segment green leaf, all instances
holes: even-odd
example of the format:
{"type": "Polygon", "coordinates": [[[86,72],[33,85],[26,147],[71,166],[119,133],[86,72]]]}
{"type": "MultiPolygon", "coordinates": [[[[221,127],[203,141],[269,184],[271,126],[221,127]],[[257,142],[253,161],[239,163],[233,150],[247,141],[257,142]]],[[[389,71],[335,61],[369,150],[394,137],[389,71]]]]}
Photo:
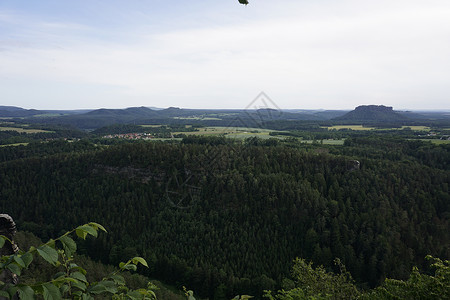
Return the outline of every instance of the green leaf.
{"type": "Polygon", "coordinates": [[[78,233],[80,231],[84,232],[84,236],[83,240],[85,238],[87,234],[91,235],[95,237],[97,237],[98,234],[96,230],[92,227],[86,224],[87,225],[83,225],[76,228],[76,231],[77,235],[81,237],[78,233]]]}
{"type": "Polygon", "coordinates": [[[137,265],[139,263],[140,263],[146,267],[148,267],[148,265],[146,261],[146,260],[141,257],[134,257],[132,260],[133,263],[137,265]]]}
{"type": "Polygon", "coordinates": [[[55,249],[55,240],[54,239],[50,239],[46,244],[50,247],[54,249],[55,249]]]}
{"type": "Polygon", "coordinates": [[[112,281],[103,281],[101,282],[105,287],[106,291],[111,293],[113,294],[117,292],[117,288],[114,282],[112,281]]]}
{"type": "Polygon", "coordinates": [[[91,226],[96,230],[100,229],[101,230],[105,232],[107,232],[107,231],[103,226],[99,224],[94,222],[91,222],[87,224],[91,226]]]}
{"type": "Polygon", "coordinates": [[[125,265],[124,268],[124,269],[129,270],[135,271],[137,270],[137,266],[133,264],[127,264],[129,265],[125,265]]]}
{"type": "Polygon", "coordinates": [[[71,277],[84,282],[87,282],[87,280],[85,276],[85,275],[80,272],[73,272],[75,273],[71,273],[70,276],[71,277]]]}
{"type": "Polygon", "coordinates": [[[61,271],[62,272],[59,272],[53,275],[52,277],[54,280],[58,279],[62,277],[66,277],[65,276],[66,273],[61,271]]]}
{"type": "Polygon", "coordinates": [[[110,277],[116,284],[121,285],[125,285],[125,282],[124,277],[123,277],[120,275],[111,275],[110,277]]]}
{"type": "Polygon", "coordinates": [[[193,296],[194,294],[192,290],[188,290],[190,291],[187,291],[187,299],[190,300],[196,300],[194,296],[193,296]]]}
{"type": "Polygon", "coordinates": [[[5,238],[1,236],[0,237],[0,248],[2,248],[4,246],[5,242],[5,238]]]}
{"type": "Polygon", "coordinates": [[[21,274],[21,268],[16,264],[13,263],[9,264],[5,267],[13,273],[19,275],[21,274]]]}
{"type": "Polygon", "coordinates": [[[14,255],[13,257],[15,262],[20,266],[20,267],[25,268],[25,264],[21,257],[17,256],[19,255],[14,255]]]}
{"type": "Polygon", "coordinates": [[[91,296],[86,294],[82,294],[82,295],[81,299],[84,300],[93,300],[95,299],[91,296]]]}
{"type": "Polygon", "coordinates": [[[60,291],[63,295],[69,291],[70,289],[68,285],[64,285],[60,287],[60,291]]]}
{"type": "Polygon", "coordinates": [[[35,294],[33,289],[29,286],[19,286],[18,289],[19,295],[21,300],[34,300],[34,294],[35,294]]]}
{"type": "Polygon", "coordinates": [[[4,298],[9,299],[10,297],[9,293],[5,291],[1,290],[0,291],[0,296],[2,297],[6,297],[4,298]]]}
{"type": "Polygon", "coordinates": [[[112,293],[113,294],[117,293],[117,288],[114,282],[112,281],[101,281],[95,285],[91,286],[88,290],[89,293],[96,294],[100,294],[106,292],[112,293]]]}
{"type": "Polygon", "coordinates": [[[77,265],[73,263],[70,264],[70,268],[73,272],[73,270],[77,270],[83,274],[84,275],[88,274],[87,273],[87,271],[81,267],[80,267],[77,265]]]}
{"type": "Polygon", "coordinates": [[[70,257],[75,253],[77,248],[76,244],[74,240],[68,236],[64,236],[60,238],[60,240],[63,246],[65,252],[68,257],[70,257]]]}
{"type": "Polygon", "coordinates": [[[54,285],[50,283],[47,283],[43,285],[43,292],[44,300],[58,300],[62,299],[62,296],[60,292],[59,288],[54,285]]]}
{"type": "Polygon", "coordinates": [[[85,283],[78,281],[77,282],[73,282],[72,285],[73,287],[77,288],[82,291],[86,291],[86,287],[87,287],[85,283]]]}
{"type": "Polygon", "coordinates": [[[127,296],[132,299],[142,299],[141,293],[137,292],[139,291],[133,290],[128,292],[127,291],[127,296]]]}
{"type": "Polygon", "coordinates": [[[48,262],[53,265],[56,265],[56,263],[58,260],[58,254],[56,250],[46,245],[43,245],[38,248],[37,247],[37,251],[42,258],[48,262]]]}
{"type": "Polygon", "coordinates": [[[106,288],[101,282],[95,285],[90,286],[90,288],[88,290],[89,293],[96,294],[102,294],[100,293],[106,292],[106,288]]]}
{"type": "Polygon", "coordinates": [[[15,296],[18,290],[18,287],[17,286],[13,286],[7,289],[8,294],[9,292],[9,297],[12,298],[15,296]]]}
{"type": "Polygon", "coordinates": [[[33,260],[33,255],[30,253],[28,252],[24,254],[21,257],[21,258],[23,261],[25,265],[25,269],[26,268],[30,265],[33,260]]]}
{"type": "Polygon", "coordinates": [[[84,230],[80,229],[77,228],[75,231],[77,236],[83,239],[85,239],[87,235],[87,231],[86,233],[84,230]]]}

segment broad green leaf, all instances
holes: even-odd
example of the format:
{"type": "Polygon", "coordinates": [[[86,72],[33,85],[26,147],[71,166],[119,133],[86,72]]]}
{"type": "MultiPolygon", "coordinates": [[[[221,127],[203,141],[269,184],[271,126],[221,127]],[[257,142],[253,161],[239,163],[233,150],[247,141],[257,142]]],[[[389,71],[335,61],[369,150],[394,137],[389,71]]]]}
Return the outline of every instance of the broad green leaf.
{"type": "Polygon", "coordinates": [[[43,286],[43,292],[44,300],[58,300],[62,299],[62,296],[60,292],[59,288],[54,285],[50,283],[45,283],[43,286]]]}
{"type": "Polygon", "coordinates": [[[102,281],[103,286],[105,286],[106,291],[111,293],[113,294],[117,292],[117,288],[114,282],[112,281],[102,281]]]}
{"type": "Polygon", "coordinates": [[[17,255],[14,255],[13,257],[15,262],[20,266],[20,267],[25,268],[25,263],[22,259],[22,258],[17,255]]]}
{"type": "Polygon", "coordinates": [[[83,225],[76,228],[77,235],[78,235],[78,231],[83,231],[83,232],[91,235],[95,237],[99,236],[98,235],[97,231],[92,227],[88,225],[83,225]]]}
{"type": "Polygon", "coordinates": [[[25,267],[28,267],[31,263],[33,260],[33,255],[30,253],[28,252],[24,254],[21,257],[21,258],[23,261],[25,265],[25,267]]]}
{"type": "Polygon", "coordinates": [[[125,282],[124,277],[123,277],[120,275],[113,275],[109,277],[116,283],[120,285],[125,285],[125,282]]]}
{"type": "Polygon", "coordinates": [[[133,263],[137,265],[139,263],[140,263],[146,267],[148,267],[148,265],[146,261],[146,260],[141,257],[134,257],[132,260],[133,263]]]}
{"type": "Polygon", "coordinates": [[[62,278],[60,277],[65,277],[65,274],[67,273],[60,271],[62,272],[59,272],[53,275],[52,278],[55,280],[62,278]]]}
{"type": "Polygon", "coordinates": [[[83,274],[84,275],[86,275],[87,271],[81,267],[80,267],[77,265],[73,263],[71,265],[70,263],[70,268],[73,272],[73,270],[77,270],[83,274]]]}
{"type": "Polygon", "coordinates": [[[64,280],[66,282],[76,283],[80,282],[79,280],[69,277],[65,277],[64,280]]]}
{"type": "Polygon", "coordinates": [[[19,294],[21,300],[34,300],[34,291],[31,287],[27,286],[19,286],[18,290],[19,294]]]}
{"type": "Polygon", "coordinates": [[[89,293],[96,294],[100,294],[104,292],[106,292],[106,288],[100,281],[98,284],[90,286],[88,290],[89,293]]]}
{"type": "Polygon", "coordinates": [[[87,280],[85,276],[85,275],[80,272],[74,272],[70,274],[70,278],[71,277],[84,282],[87,282],[87,280]]]}
{"type": "Polygon", "coordinates": [[[5,243],[5,239],[1,236],[0,237],[0,248],[2,248],[3,247],[5,243]]]}
{"type": "Polygon", "coordinates": [[[56,250],[46,245],[43,245],[38,248],[37,247],[37,251],[41,257],[51,264],[56,266],[56,262],[58,261],[58,254],[56,250]]]}
{"type": "Polygon", "coordinates": [[[94,222],[91,222],[87,224],[89,225],[93,227],[95,227],[93,228],[97,230],[99,229],[105,232],[107,232],[107,230],[100,224],[94,222]]]}
{"type": "Polygon", "coordinates": [[[73,287],[77,288],[82,291],[86,291],[87,286],[86,285],[85,283],[78,281],[77,282],[73,282],[72,285],[73,287]]]}
{"type": "Polygon", "coordinates": [[[9,264],[5,267],[13,273],[19,275],[21,274],[21,269],[17,264],[13,263],[9,264]]]}
{"type": "Polygon", "coordinates": [[[65,252],[68,257],[70,257],[75,253],[77,248],[74,240],[68,236],[64,236],[60,238],[60,240],[63,246],[65,252]]]}
{"type": "Polygon", "coordinates": [[[141,294],[137,291],[136,290],[132,290],[132,291],[127,292],[127,296],[132,299],[142,299],[142,298],[141,294]]]}
{"type": "Polygon", "coordinates": [[[60,291],[63,295],[69,291],[70,289],[68,285],[64,285],[60,287],[60,291]]]}
{"type": "Polygon", "coordinates": [[[75,231],[77,236],[83,239],[85,239],[87,235],[87,232],[81,229],[78,229],[78,227],[75,231]]]}

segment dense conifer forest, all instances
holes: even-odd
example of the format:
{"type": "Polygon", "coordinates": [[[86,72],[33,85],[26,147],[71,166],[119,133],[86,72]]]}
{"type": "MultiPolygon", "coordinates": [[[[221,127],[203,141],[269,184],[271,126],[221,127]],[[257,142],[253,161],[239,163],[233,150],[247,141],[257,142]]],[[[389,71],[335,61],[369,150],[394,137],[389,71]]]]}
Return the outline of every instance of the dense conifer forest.
{"type": "Polygon", "coordinates": [[[20,229],[32,232],[44,240],[84,223],[94,221],[103,224],[110,233],[87,241],[79,246],[80,251],[101,262],[115,264],[125,257],[143,256],[151,266],[144,274],[178,286],[186,285],[204,297],[244,294],[259,296],[264,289],[278,289],[289,274],[293,259],[300,257],[325,267],[329,271],[336,271],[335,258],[339,258],[361,288],[376,287],[386,278],[407,279],[414,265],[426,269],[425,256],[429,254],[444,259],[450,258],[450,244],[449,145],[434,145],[428,142],[411,141],[398,137],[383,138],[376,136],[348,138],[343,146],[298,143],[294,140],[262,140],[253,138],[242,141],[223,138],[188,137],[179,142],[127,142],[105,145],[86,140],[75,142],[58,141],[22,146],[0,148],[0,210],[14,217],[20,229]]]}

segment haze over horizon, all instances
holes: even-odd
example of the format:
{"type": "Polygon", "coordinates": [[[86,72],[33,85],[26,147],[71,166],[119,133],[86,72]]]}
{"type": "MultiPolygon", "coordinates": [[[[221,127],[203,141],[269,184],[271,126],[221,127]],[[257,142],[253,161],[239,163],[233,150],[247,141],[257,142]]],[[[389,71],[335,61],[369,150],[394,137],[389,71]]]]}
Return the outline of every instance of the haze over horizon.
{"type": "Polygon", "coordinates": [[[395,110],[450,110],[450,2],[442,0],[418,1],[367,1],[345,0],[338,3],[328,0],[319,2],[286,0],[282,2],[254,0],[247,6],[239,5],[238,1],[147,1],[67,1],[45,0],[33,2],[18,0],[0,2],[0,105],[49,110],[77,109],[120,108],[141,106],[224,109],[245,109],[262,90],[282,109],[353,109],[358,105],[378,104],[393,106],[395,110]]]}

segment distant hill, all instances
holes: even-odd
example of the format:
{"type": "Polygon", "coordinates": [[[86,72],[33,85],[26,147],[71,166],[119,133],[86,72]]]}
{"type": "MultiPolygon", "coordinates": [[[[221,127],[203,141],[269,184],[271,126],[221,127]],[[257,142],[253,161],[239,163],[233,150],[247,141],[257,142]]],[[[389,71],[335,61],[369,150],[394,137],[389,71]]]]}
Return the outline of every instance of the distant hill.
{"type": "Polygon", "coordinates": [[[351,111],[344,115],[333,119],[333,120],[342,121],[368,122],[396,122],[406,120],[409,118],[404,115],[394,111],[392,107],[381,105],[365,105],[356,107],[355,110],[351,111]]]}
{"type": "Polygon", "coordinates": [[[19,107],[13,106],[0,106],[0,111],[24,111],[25,109],[19,107]]]}
{"type": "Polygon", "coordinates": [[[0,106],[0,117],[29,117],[35,115],[41,114],[42,112],[38,110],[32,109],[29,110],[18,107],[10,106],[0,106]]]}
{"type": "Polygon", "coordinates": [[[0,117],[19,118],[25,118],[37,116],[41,117],[70,115],[71,114],[79,114],[88,112],[91,110],[47,110],[25,109],[20,107],[12,106],[0,106],[0,117]]]}
{"type": "Polygon", "coordinates": [[[122,109],[68,110],[43,110],[27,109],[11,106],[0,106],[0,118],[11,118],[19,122],[69,126],[88,131],[115,124],[129,124],[133,125],[152,124],[174,124],[179,125],[194,124],[209,126],[244,127],[264,127],[271,123],[284,123],[283,128],[298,128],[294,123],[327,121],[335,123],[367,123],[383,125],[388,123],[397,125],[403,122],[423,122],[433,121],[443,123],[447,122],[450,118],[449,112],[424,112],[394,111],[392,107],[380,105],[369,105],[365,106],[358,106],[354,111],[334,110],[306,110],[300,109],[278,110],[265,108],[259,109],[190,109],[174,107],[163,109],[155,109],[148,107],[133,107],[122,109]]]}

